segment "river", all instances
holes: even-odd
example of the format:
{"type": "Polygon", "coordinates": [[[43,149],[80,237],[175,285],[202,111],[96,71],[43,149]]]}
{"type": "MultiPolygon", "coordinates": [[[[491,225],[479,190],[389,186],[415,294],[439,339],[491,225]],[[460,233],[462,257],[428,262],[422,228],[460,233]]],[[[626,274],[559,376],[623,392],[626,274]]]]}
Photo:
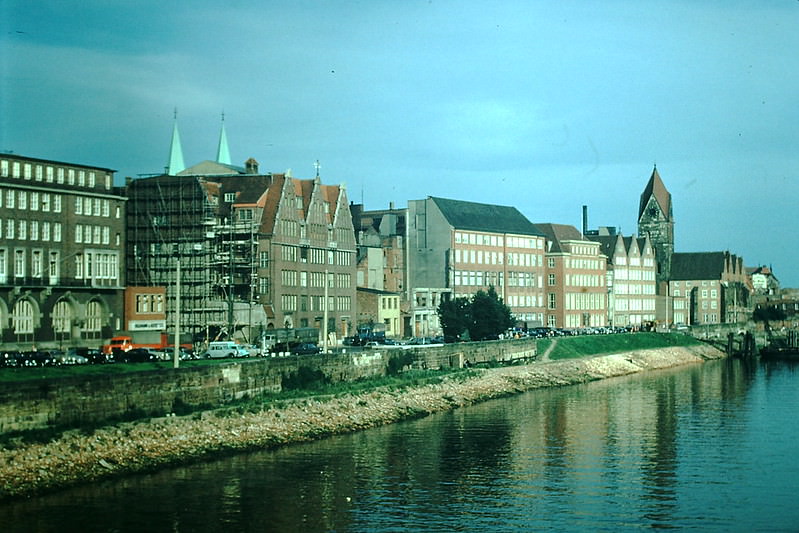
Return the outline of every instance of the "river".
{"type": "Polygon", "coordinates": [[[125,532],[158,531],[400,532],[421,531],[609,531],[666,528],[711,531],[799,531],[799,366],[789,363],[725,360],[562,388],[539,390],[394,425],[275,450],[224,457],[214,461],[100,483],[0,505],[1,531],[102,531],[125,532]]]}

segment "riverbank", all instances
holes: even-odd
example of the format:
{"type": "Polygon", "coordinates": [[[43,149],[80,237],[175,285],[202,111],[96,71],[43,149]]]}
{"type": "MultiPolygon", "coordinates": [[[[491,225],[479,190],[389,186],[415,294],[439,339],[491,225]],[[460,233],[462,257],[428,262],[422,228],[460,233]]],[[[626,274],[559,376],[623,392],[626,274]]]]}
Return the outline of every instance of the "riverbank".
{"type": "Polygon", "coordinates": [[[645,371],[669,368],[724,357],[723,353],[707,345],[696,345],[626,352],[619,354],[471,371],[468,378],[455,373],[439,384],[398,391],[378,389],[360,394],[321,400],[312,398],[253,413],[227,408],[181,417],[168,417],[101,428],[88,435],[78,431],[71,431],[50,442],[0,450],[0,499],[27,496],[76,484],[210,458],[220,453],[261,449],[322,438],[331,435],[360,430],[539,388],[570,385],[645,371]]]}

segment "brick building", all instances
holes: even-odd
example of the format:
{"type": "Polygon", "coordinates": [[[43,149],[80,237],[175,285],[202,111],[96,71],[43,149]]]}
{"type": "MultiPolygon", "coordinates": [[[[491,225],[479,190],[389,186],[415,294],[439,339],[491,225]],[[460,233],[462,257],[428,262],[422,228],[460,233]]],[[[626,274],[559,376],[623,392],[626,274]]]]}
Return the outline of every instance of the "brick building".
{"type": "Polygon", "coordinates": [[[8,348],[26,349],[77,346],[97,346],[122,325],[124,276],[122,269],[123,261],[125,200],[113,186],[113,169],[4,154],[0,158],[0,342],[8,348]]]}
{"type": "Polygon", "coordinates": [[[607,325],[607,274],[606,257],[600,252],[600,244],[585,237],[574,226],[548,223],[535,224],[547,238],[546,265],[546,326],[562,328],[598,327],[607,325]]]}
{"type": "Polygon", "coordinates": [[[670,284],[670,294],[673,323],[695,325],[738,322],[747,318],[751,313],[749,302],[750,293],[742,258],[727,252],[674,253],[672,260],[672,268],[670,284]]]}
{"type": "Polygon", "coordinates": [[[408,267],[414,335],[419,336],[424,330],[429,334],[440,334],[435,310],[442,297],[467,297],[493,286],[518,321],[531,326],[539,325],[543,322],[544,300],[544,237],[538,229],[515,208],[431,197],[426,199],[410,201],[408,208],[408,267]]]}

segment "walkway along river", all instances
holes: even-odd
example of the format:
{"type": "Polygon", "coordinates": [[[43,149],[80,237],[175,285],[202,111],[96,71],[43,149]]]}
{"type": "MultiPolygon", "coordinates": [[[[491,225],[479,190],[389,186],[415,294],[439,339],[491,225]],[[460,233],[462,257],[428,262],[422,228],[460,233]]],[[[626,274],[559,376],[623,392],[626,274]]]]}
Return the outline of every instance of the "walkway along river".
{"type": "Polygon", "coordinates": [[[611,355],[481,370],[476,377],[464,381],[449,379],[440,384],[399,391],[376,390],[363,394],[321,401],[311,399],[281,408],[241,414],[229,409],[182,417],[171,417],[102,428],[89,435],[76,431],[65,433],[62,438],[45,444],[35,444],[0,451],[0,499],[23,496],[80,483],[194,461],[225,452],[261,449],[364,429],[538,388],[576,384],[649,370],[667,368],[725,357],[723,353],[707,345],[636,351],[611,355]]]}

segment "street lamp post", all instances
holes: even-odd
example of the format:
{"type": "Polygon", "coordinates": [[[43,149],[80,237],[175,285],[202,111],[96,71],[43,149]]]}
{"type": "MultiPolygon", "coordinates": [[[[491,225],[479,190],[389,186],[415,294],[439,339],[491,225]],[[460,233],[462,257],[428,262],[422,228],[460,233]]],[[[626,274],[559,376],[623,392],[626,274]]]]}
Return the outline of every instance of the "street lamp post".
{"type": "Polygon", "coordinates": [[[175,257],[176,266],[176,276],[175,299],[175,327],[174,340],[173,363],[173,368],[179,368],[180,342],[181,314],[180,287],[181,289],[181,268],[179,255],[175,257]]]}

